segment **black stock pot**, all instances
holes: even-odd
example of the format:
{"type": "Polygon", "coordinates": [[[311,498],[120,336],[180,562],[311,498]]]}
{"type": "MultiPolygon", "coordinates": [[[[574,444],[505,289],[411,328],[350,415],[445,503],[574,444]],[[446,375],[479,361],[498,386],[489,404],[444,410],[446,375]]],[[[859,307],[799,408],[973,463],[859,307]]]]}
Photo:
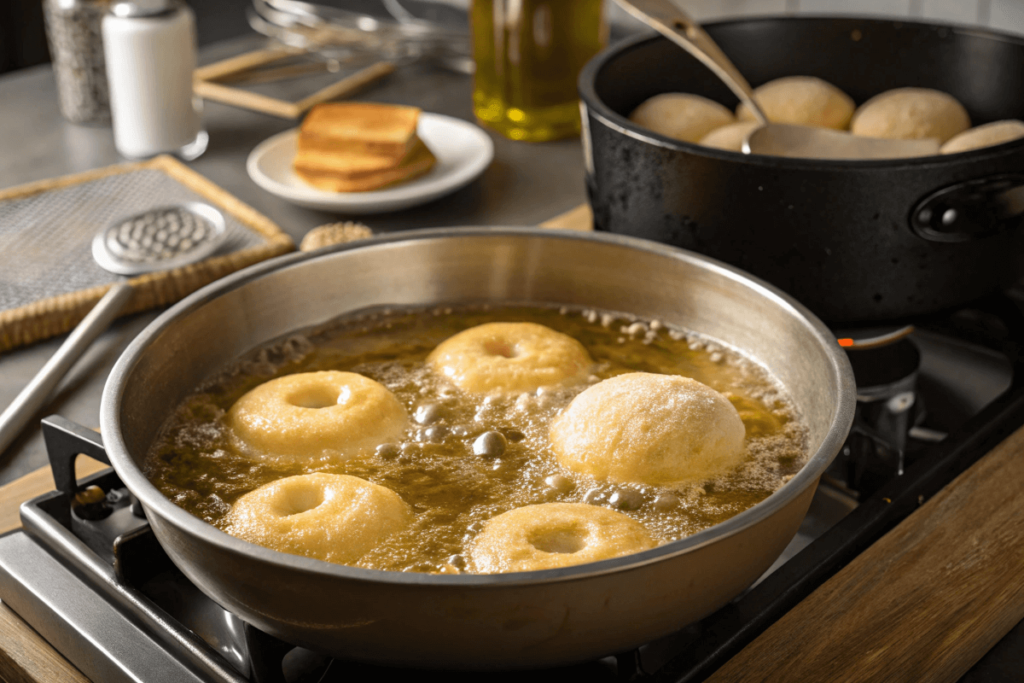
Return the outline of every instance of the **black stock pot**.
{"type": "MultiPolygon", "coordinates": [[[[1021,275],[1024,207],[1024,139],[953,155],[900,160],[868,161],[805,160],[743,155],[670,139],[635,125],[625,117],[643,100],[662,92],[694,92],[734,108],[737,99],[697,60],[662,37],[639,36],[616,45],[589,62],[581,75],[587,186],[597,230],[637,236],[691,249],[738,266],[784,289],[829,323],[860,323],[902,318],[960,305],[1009,285],[1021,275]]],[[[833,83],[859,102],[888,89],[911,85],[949,92],[966,106],[974,125],[1007,118],[1024,118],[1024,39],[985,30],[871,19],[787,17],[720,22],[705,27],[753,86],[787,75],[812,75],[833,83]]]]}

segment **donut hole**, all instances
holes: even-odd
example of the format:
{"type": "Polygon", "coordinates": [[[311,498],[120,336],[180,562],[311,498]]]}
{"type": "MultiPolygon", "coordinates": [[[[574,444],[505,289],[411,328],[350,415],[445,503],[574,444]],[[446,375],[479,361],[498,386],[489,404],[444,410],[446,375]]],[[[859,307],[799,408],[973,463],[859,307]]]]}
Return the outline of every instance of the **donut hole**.
{"type": "Polygon", "coordinates": [[[289,486],[278,500],[278,510],[282,516],[292,516],[313,510],[322,504],[325,499],[322,488],[314,485],[289,486]]]}
{"type": "Polygon", "coordinates": [[[316,386],[304,387],[293,392],[288,396],[286,400],[289,404],[297,407],[313,409],[321,409],[337,405],[341,402],[338,389],[336,387],[320,385],[316,386]]]}
{"type": "Polygon", "coordinates": [[[484,344],[484,348],[486,353],[493,356],[499,356],[505,358],[515,358],[518,354],[516,346],[505,339],[489,339],[484,344]]]}
{"type": "Polygon", "coordinates": [[[536,530],[529,539],[530,544],[538,550],[546,553],[571,554],[581,551],[586,545],[586,541],[583,530],[575,527],[536,530]]]}

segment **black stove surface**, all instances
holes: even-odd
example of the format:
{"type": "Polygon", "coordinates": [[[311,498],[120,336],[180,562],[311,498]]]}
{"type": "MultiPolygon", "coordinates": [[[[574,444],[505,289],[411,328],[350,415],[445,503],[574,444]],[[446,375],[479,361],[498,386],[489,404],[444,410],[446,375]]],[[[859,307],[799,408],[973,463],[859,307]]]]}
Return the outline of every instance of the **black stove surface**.
{"type": "MultiPolygon", "coordinates": [[[[869,362],[859,423],[860,441],[851,439],[821,484],[798,535],[775,564],[753,587],[707,619],[634,651],[583,664],[540,671],[487,674],[488,680],[589,681],[702,681],[770,625],[1024,422],[1024,377],[1013,340],[1013,326],[983,312],[963,319],[945,318],[903,337],[895,368],[869,362]],[[903,424],[903,433],[894,437],[886,433],[894,422],[903,424]]],[[[0,597],[93,681],[298,683],[403,678],[428,675],[421,672],[334,660],[286,644],[252,628],[205,597],[168,559],[113,470],[76,483],[69,478],[76,452],[103,457],[98,435],[56,416],[43,424],[59,490],[26,503],[21,511],[25,530],[0,537],[0,597]],[[74,513],[69,501],[79,491],[74,513]]],[[[1024,643],[1024,626],[1019,626],[962,680],[972,683],[999,679],[1001,670],[1019,674],[1024,643]]],[[[480,673],[444,672],[449,681],[479,680],[480,673]]]]}

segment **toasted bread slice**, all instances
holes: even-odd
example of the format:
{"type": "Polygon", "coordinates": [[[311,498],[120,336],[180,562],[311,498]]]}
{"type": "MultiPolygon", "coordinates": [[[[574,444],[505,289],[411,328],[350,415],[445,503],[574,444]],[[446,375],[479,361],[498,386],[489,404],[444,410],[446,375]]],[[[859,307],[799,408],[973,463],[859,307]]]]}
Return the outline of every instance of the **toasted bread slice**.
{"type": "Polygon", "coordinates": [[[313,108],[305,118],[300,128],[299,150],[303,152],[344,153],[359,153],[372,154],[397,160],[405,157],[414,146],[420,110],[415,107],[370,103],[343,102],[320,104],[313,108]]]}
{"type": "Polygon", "coordinates": [[[313,149],[299,145],[293,163],[294,168],[310,172],[320,172],[347,175],[370,174],[394,168],[402,164],[422,143],[419,138],[414,136],[406,153],[399,156],[365,151],[329,151],[322,148],[313,149]]]}
{"type": "Polygon", "coordinates": [[[320,167],[309,168],[296,164],[295,174],[305,182],[318,189],[331,192],[359,192],[376,190],[423,175],[431,169],[437,160],[427,146],[420,140],[416,138],[413,150],[397,165],[373,171],[333,171],[320,167]]]}

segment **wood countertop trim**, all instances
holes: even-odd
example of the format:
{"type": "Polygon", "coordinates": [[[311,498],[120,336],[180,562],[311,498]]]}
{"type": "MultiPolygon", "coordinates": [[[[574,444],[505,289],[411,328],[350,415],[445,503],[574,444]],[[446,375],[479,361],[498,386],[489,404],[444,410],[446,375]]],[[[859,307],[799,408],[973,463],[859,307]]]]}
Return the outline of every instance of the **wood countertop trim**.
{"type": "Polygon", "coordinates": [[[7,683],[90,683],[88,679],[50,646],[48,642],[5,605],[0,604],[0,681],[7,683]]]}
{"type": "Polygon", "coordinates": [[[854,560],[742,650],[708,680],[715,683],[765,681],[837,682],[852,681],[916,681],[955,682],[1024,617],[1024,431],[1022,427],[854,560]]]}

